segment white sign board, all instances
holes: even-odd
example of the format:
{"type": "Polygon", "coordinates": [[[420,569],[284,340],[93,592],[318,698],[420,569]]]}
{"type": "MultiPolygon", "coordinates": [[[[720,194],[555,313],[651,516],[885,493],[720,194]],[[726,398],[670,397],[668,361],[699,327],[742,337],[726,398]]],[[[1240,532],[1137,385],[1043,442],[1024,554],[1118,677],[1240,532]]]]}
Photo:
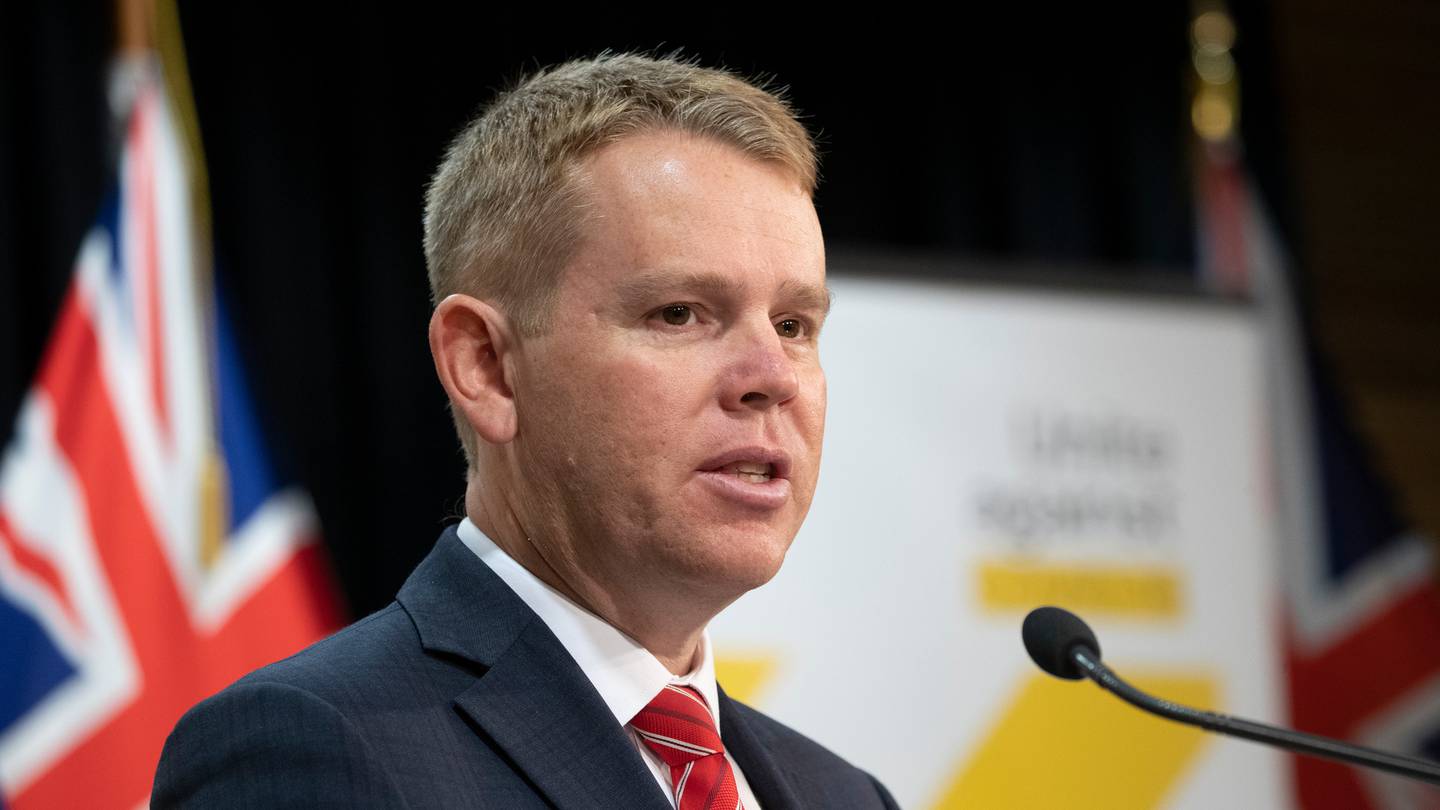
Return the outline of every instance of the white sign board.
{"type": "Polygon", "coordinates": [[[1095,627],[1106,660],[1123,677],[1170,698],[1256,719],[1283,717],[1272,531],[1263,468],[1263,393],[1257,330],[1245,309],[1183,301],[831,276],[837,299],[821,340],[831,395],[822,473],[814,505],[779,577],[729,608],[712,626],[723,685],[879,776],[904,807],[1284,808],[1289,804],[1284,758],[1252,744],[1213,738],[1137,712],[1087,683],[1059,681],[1039,673],[1023,651],[1018,628],[1030,606],[1068,606],[1095,627]]]}

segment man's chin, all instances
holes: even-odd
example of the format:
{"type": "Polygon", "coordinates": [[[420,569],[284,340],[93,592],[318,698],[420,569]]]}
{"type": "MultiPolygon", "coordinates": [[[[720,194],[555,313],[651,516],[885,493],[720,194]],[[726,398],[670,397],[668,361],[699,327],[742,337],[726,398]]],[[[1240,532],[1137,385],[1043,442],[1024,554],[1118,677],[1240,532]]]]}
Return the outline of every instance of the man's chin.
{"type": "Polygon", "coordinates": [[[702,542],[704,553],[697,554],[686,560],[687,578],[698,588],[727,595],[732,599],[769,582],[780,570],[793,537],[780,535],[771,530],[760,532],[718,532],[702,542]]]}

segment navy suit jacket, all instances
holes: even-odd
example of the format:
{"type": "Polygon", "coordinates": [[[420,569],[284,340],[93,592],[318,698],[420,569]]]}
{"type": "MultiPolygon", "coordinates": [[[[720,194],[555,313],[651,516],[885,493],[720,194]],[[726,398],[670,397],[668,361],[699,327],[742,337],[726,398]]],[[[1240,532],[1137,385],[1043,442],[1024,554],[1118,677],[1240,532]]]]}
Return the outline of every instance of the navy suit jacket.
{"type": "MultiPolygon", "coordinates": [[[[610,808],[668,810],[669,802],[629,738],[582,671],[540,618],[459,540],[452,526],[403,586],[393,604],[294,656],[256,671],[188,711],[166,741],[153,787],[152,807],[255,808],[295,807],[396,808],[610,808]]],[[[809,739],[720,692],[721,738],[766,810],[793,808],[895,808],[894,800],[876,780],[809,739]]]]}

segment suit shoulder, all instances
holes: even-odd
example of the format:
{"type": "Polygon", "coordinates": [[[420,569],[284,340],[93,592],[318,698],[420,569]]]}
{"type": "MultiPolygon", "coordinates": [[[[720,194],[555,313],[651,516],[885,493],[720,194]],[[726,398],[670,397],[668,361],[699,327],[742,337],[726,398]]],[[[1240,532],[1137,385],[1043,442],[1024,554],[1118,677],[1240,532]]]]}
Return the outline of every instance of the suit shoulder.
{"type": "Polygon", "coordinates": [[[290,656],[252,672],[188,710],[168,737],[155,778],[156,806],[300,806],[290,801],[299,795],[307,806],[335,806],[336,797],[381,796],[380,804],[360,800],[355,806],[395,806],[392,782],[378,762],[372,743],[375,707],[392,706],[416,696],[415,682],[425,682],[424,658],[414,626],[402,607],[395,603],[290,656]],[[317,785],[323,786],[328,795],[312,794],[317,785]]]}
{"type": "Polygon", "coordinates": [[[279,682],[239,682],[194,707],[182,717],[166,741],[154,779],[151,805],[156,808],[293,807],[403,807],[395,785],[367,741],[337,708],[304,689],[279,682]]]}
{"type": "Polygon", "coordinates": [[[289,685],[311,693],[337,707],[343,708],[355,694],[381,683],[386,675],[393,675],[397,669],[412,669],[421,658],[419,638],[408,615],[397,602],[356,622],[290,656],[253,671],[232,684],[226,691],[265,683],[289,685]]]}

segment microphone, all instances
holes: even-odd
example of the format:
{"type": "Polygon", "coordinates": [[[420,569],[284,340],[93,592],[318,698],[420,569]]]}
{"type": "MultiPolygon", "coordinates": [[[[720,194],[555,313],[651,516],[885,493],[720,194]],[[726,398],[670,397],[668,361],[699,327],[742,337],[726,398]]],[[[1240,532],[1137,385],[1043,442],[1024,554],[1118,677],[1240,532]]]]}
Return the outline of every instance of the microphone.
{"type": "Polygon", "coordinates": [[[1022,639],[1031,658],[1042,670],[1055,677],[1070,680],[1089,678],[1102,688],[1144,711],[1175,721],[1207,730],[1279,747],[1299,753],[1370,767],[1440,786],[1440,764],[1356,745],[1325,737],[1188,707],[1152,696],[1139,690],[1120,678],[1101,662],[1099,644],[1093,632],[1080,617],[1058,607],[1047,606],[1034,609],[1026,617],[1022,626],[1022,639]]]}

